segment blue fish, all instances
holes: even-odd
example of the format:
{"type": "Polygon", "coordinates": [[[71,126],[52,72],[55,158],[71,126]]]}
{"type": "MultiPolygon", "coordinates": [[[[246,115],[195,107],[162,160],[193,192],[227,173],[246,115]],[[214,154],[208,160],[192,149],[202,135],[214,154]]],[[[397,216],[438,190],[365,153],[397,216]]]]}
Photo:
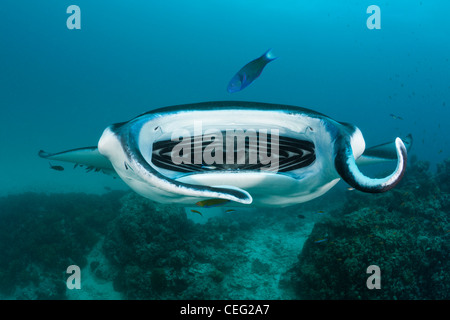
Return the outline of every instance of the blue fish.
{"type": "Polygon", "coordinates": [[[242,90],[248,86],[259,77],[265,66],[270,62],[278,58],[274,57],[270,49],[260,57],[250,62],[240,69],[230,81],[226,90],[230,93],[238,92],[242,90]]]}

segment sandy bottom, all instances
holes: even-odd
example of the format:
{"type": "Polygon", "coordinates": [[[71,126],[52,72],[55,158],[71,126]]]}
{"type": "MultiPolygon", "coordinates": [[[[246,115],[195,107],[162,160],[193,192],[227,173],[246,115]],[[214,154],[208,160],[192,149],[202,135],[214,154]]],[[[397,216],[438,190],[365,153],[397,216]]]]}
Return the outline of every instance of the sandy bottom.
{"type": "Polygon", "coordinates": [[[66,289],[67,299],[72,300],[118,300],[122,299],[121,293],[114,290],[112,281],[101,279],[94,274],[91,270],[90,265],[92,261],[102,261],[103,268],[108,269],[109,264],[101,251],[101,247],[103,242],[101,239],[87,257],[88,263],[81,271],[81,289],[66,289]]]}
{"type": "Polygon", "coordinates": [[[292,266],[298,259],[298,255],[301,251],[304,243],[311,232],[314,225],[313,221],[302,225],[299,230],[288,232],[280,225],[276,224],[264,229],[259,229],[252,233],[243,248],[241,248],[248,259],[242,261],[238,261],[234,268],[235,272],[224,279],[225,296],[230,299],[296,299],[292,292],[287,291],[279,286],[281,278],[292,266]]]}
{"type": "MultiPolygon", "coordinates": [[[[242,253],[244,257],[233,261],[233,271],[226,274],[223,280],[217,288],[219,299],[296,299],[294,293],[280,286],[280,281],[285,273],[296,263],[304,243],[314,227],[315,221],[314,214],[310,214],[301,224],[297,224],[294,231],[286,231],[285,220],[274,222],[264,228],[255,228],[238,241],[228,242],[223,250],[242,253]]],[[[91,261],[100,261],[104,270],[108,271],[108,263],[101,251],[102,240],[100,241],[89,254],[87,266],[81,270],[81,289],[74,289],[65,291],[69,300],[90,300],[94,299],[107,300],[115,300],[123,298],[121,294],[113,289],[112,281],[98,278],[91,270],[90,265],[91,261]]],[[[209,263],[194,263],[188,271],[193,275],[201,277],[214,270],[214,266],[209,263]]],[[[217,254],[217,251],[212,251],[211,255],[217,254]]]]}

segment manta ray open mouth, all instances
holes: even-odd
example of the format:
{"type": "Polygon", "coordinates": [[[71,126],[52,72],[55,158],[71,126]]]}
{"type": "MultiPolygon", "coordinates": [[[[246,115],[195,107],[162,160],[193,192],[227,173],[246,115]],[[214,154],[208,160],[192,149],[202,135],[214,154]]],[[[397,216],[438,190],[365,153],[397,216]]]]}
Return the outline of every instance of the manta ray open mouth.
{"type": "MultiPolygon", "coordinates": [[[[188,137],[180,142],[171,140],[158,141],[153,144],[152,163],[157,167],[173,171],[186,173],[195,172],[202,172],[232,170],[269,170],[271,166],[256,153],[274,154],[276,151],[278,160],[277,167],[277,172],[287,172],[306,167],[313,163],[316,158],[314,144],[310,141],[297,139],[290,137],[280,136],[275,142],[270,139],[262,145],[259,132],[255,134],[258,144],[252,145],[251,139],[246,139],[240,148],[238,143],[233,143],[231,156],[234,161],[227,161],[227,153],[221,152],[219,161],[211,163],[206,163],[204,158],[201,162],[195,163],[194,154],[204,154],[207,147],[212,144],[211,139],[203,140],[198,146],[193,142],[200,139],[194,136],[188,137]],[[180,164],[175,164],[173,160],[173,152],[176,147],[180,148],[189,152],[185,157],[186,161],[180,164]]],[[[227,150],[226,139],[221,142],[221,151],[227,150]]],[[[213,151],[215,157],[217,151],[213,151]]],[[[225,136],[226,132],[221,132],[225,136]]]]}

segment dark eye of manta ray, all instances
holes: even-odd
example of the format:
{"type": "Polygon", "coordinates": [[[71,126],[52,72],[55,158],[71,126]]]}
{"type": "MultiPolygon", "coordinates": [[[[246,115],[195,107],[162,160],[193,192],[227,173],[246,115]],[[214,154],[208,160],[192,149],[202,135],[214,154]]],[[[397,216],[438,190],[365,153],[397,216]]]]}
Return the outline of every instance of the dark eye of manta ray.
{"type": "MultiPolygon", "coordinates": [[[[231,164],[226,162],[226,147],[224,138],[222,150],[223,150],[223,159],[217,163],[207,163],[202,158],[202,164],[194,162],[194,152],[205,152],[206,147],[214,143],[214,139],[201,142],[201,151],[196,149],[194,142],[196,137],[192,136],[181,141],[176,141],[168,140],[158,141],[153,144],[152,163],[156,166],[160,168],[183,173],[196,172],[203,172],[233,170],[249,170],[254,171],[269,168],[269,164],[261,162],[260,156],[256,157],[257,161],[250,161],[250,153],[255,150],[255,146],[251,147],[248,139],[245,140],[245,150],[239,149],[236,142],[234,145],[234,162],[231,164]],[[189,151],[190,155],[187,155],[187,160],[180,164],[174,164],[172,157],[172,152],[177,145],[189,151]],[[245,155],[245,159],[241,158],[245,155]]],[[[278,172],[286,172],[309,166],[316,158],[314,145],[311,141],[297,139],[290,137],[279,136],[278,146],[274,145],[271,140],[269,135],[264,151],[270,154],[274,150],[278,150],[279,155],[277,169],[278,172]]],[[[213,151],[212,156],[216,156],[213,151]]],[[[259,141],[259,133],[257,136],[259,141]]]]}

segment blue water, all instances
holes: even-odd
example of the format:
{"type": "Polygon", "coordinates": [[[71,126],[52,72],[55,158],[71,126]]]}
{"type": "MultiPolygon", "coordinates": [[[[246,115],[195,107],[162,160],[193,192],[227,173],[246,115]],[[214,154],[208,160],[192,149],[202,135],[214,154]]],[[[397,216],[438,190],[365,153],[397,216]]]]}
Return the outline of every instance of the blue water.
{"type": "Polygon", "coordinates": [[[87,173],[67,167],[64,172],[50,170],[48,162],[38,157],[39,149],[51,152],[96,145],[104,129],[112,123],[126,121],[144,112],[163,106],[217,100],[243,100],[296,105],[316,110],[337,120],[353,123],[361,129],[368,146],[380,144],[411,133],[415,141],[410,154],[431,163],[431,168],[449,157],[450,79],[450,29],[448,25],[449,0],[362,1],[358,0],[280,1],[269,0],[114,1],[62,0],[30,1],[3,0],[0,4],[0,136],[1,145],[0,168],[0,195],[16,194],[28,191],[106,193],[105,188],[129,190],[123,182],[99,173],[87,173]],[[261,55],[270,48],[278,59],[267,65],[260,78],[244,90],[231,94],[225,90],[229,80],[245,64],[261,55]],[[81,30],[69,30],[65,22],[69,16],[65,9],[73,3],[81,8],[81,30]],[[366,8],[374,3],[381,8],[381,29],[368,30],[366,8]],[[403,120],[392,118],[390,114],[400,116],[403,120]]]}
{"type": "Polygon", "coordinates": [[[76,190],[99,191],[108,180],[68,171],[63,175],[48,169],[48,164],[36,156],[39,149],[53,152],[96,144],[104,128],[112,123],[124,121],[153,108],[182,103],[216,100],[248,100],[299,105],[319,111],[339,120],[353,123],[361,129],[369,146],[392,140],[397,135],[403,136],[411,132],[415,139],[413,153],[434,163],[448,157],[449,141],[447,128],[450,111],[450,30],[446,23],[449,1],[381,1],[377,3],[381,10],[381,30],[369,30],[366,25],[368,1],[173,1],[167,2],[145,1],[76,1],[81,10],[81,30],[68,30],[66,8],[73,3],[61,1],[31,2],[6,0],[1,3],[0,99],[2,114],[0,121],[3,155],[0,159],[1,194],[31,190],[76,190]],[[280,58],[268,65],[259,79],[248,88],[238,93],[228,94],[225,89],[229,80],[243,65],[265,52],[269,47],[280,58]],[[401,116],[403,121],[390,118],[391,113],[401,116]]]}

